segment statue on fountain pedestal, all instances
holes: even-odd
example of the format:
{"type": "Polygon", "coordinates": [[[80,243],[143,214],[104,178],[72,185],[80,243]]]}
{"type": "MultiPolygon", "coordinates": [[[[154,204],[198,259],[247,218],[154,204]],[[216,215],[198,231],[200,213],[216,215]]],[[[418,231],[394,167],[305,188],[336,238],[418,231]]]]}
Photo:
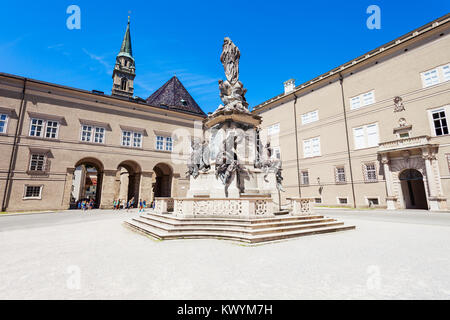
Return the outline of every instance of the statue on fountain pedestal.
{"type": "Polygon", "coordinates": [[[239,66],[240,52],[237,46],[232,42],[230,38],[226,37],[223,44],[223,50],[220,59],[223,65],[227,81],[219,80],[220,97],[224,105],[220,105],[213,115],[220,111],[236,111],[244,113],[251,113],[248,109],[248,104],[245,98],[245,94],[247,91],[239,80],[239,66]]]}

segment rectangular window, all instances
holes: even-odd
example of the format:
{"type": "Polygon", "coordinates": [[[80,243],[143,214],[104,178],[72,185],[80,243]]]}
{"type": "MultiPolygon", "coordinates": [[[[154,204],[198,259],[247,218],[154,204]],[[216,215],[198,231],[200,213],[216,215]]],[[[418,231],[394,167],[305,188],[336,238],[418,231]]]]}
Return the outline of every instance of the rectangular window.
{"type": "Polygon", "coordinates": [[[142,144],[142,133],[139,133],[133,132],[133,147],[140,148],[141,148],[142,144]]]}
{"type": "Polygon", "coordinates": [[[81,140],[81,141],[85,141],[89,142],[91,141],[92,131],[92,127],[87,125],[82,125],[81,140]]]}
{"type": "Polygon", "coordinates": [[[444,109],[440,109],[431,112],[432,116],[433,126],[434,124],[435,135],[438,136],[445,135],[449,133],[448,128],[446,117],[446,114],[444,109]]]}
{"type": "Polygon", "coordinates": [[[341,198],[338,198],[338,204],[348,204],[348,199],[343,197],[339,197],[341,198]]]}
{"type": "Polygon", "coordinates": [[[58,121],[49,120],[45,121],[46,120],[32,118],[31,121],[29,136],[38,137],[43,137],[47,138],[54,139],[58,138],[58,128],[59,124],[58,121]]]}
{"type": "Polygon", "coordinates": [[[304,156],[305,158],[309,157],[320,156],[320,137],[317,137],[306,140],[303,140],[303,148],[304,156]]]}
{"type": "Polygon", "coordinates": [[[304,185],[309,185],[309,172],[307,171],[301,171],[301,184],[304,185]]]}
{"type": "Polygon", "coordinates": [[[104,141],[104,135],[105,129],[101,127],[95,127],[95,131],[94,140],[95,143],[103,143],[104,141]]]}
{"type": "Polygon", "coordinates": [[[81,141],[87,142],[100,143],[104,143],[105,128],[101,127],[94,127],[90,125],[82,125],[81,128],[81,141]]]}
{"type": "Polygon", "coordinates": [[[130,131],[122,131],[122,146],[126,146],[130,147],[131,145],[131,140],[132,132],[130,131]]]}
{"type": "Polygon", "coordinates": [[[319,117],[318,110],[317,110],[310,112],[306,113],[301,116],[302,124],[303,125],[311,123],[319,120],[319,117]]]}
{"type": "Polygon", "coordinates": [[[379,205],[379,199],[377,198],[367,198],[367,202],[369,206],[370,207],[374,206],[379,205]]]}
{"type": "Polygon", "coordinates": [[[8,117],[6,114],[0,114],[0,133],[6,133],[8,117]]]}
{"type": "Polygon", "coordinates": [[[375,94],[374,90],[364,93],[352,98],[350,98],[350,107],[352,110],[369,105],[375,103],[375,94]]]}
{"type": "Polygon", "coordinates": [[[351,98],[350,103],[351,109],[354,110],[352,109],[357,109],[361,107],[360,97],[358,95],[357,97],[351,98]]]}
{"type": "Polygon", "coordinates": [[[41,154],[32,154],[30,159],[30,163],[29,170],[32,171],[45,171],[45,155],[41,154]]]}
{"type": "Polygon", "coordinates": [[[280,130],[280,124],[278,123],[272,125],[267,128],[268,134],[269,135],[278,134],[280,130]]]}
{"type": "Polygon", "coordinates": [[[377,146],[379,143],[379,138],[378,123],[373,123],[375,124],[371,124],[364,126],[356,128],[353,128],[354,141],[355,145],[355,149],[359,149],[377,146]]]}
{"type": "Polygon", "coordinates": [[[446,81],[450,81],[450,64],[448,64],[442,67],[443,80],[446,81]]]}
{"type": "Polygon", "coordinates": [[[57,138],[58,122],[56,121],[47,121],[46,126],[46,133],[45,137],[48,138],[53,138],[53,139],[57,138]]]}
{"type": "Polygon", "coordinates": [[[276,146],[278,147],[272,147],[272,153],[271,158],[274,159],[281,159],[281,156],[280,147],[276,146]]]}
{"type": "Polygon", "coordinates": [[[24,198],[35,198],[40,199],[41,197],[42,186],[25,186],[25,193],[24,198]]]}
{"type": "Polygon", "coordinates": [[[40,119],[31,119],[31,124],[29,136],[41,137],[43,136],[44,126],[44,121],[40,119]]]}
{"type": "Polygon", "coordinates": [[[322,198],[314,198],[314,202],[318,204],[321,204],[322,202],[322,198]]]}
{"type": "Polygon", "coordinates": [[[448,81],[450,81],[450,64],[446,64],[421,73],[422,83],[424,88],[448,81]]]}
{"type": "Polygon", "coordinates": [[[156,139],[156,150],[164,150],[164,137],[162,136],[157,136],[156,139]]]}
{"type": "Polygon", "coordinates": [[[338,167],[335,167],[335,179],[336,183],[345,183],[346,181],[345,168],[342,166],[338,167]]]}
{"type": "Polygon", "coordinates": [[[168,151],[172,151],[173,147],[172,137],[166,137],[166,145],[165,150],[168,151]]]}
{"type": "Polygon", "coordinates": [[[433,85],[439,83],[438,71],[437,69],[434,69],[427,71],[422,74],[423,86],[424,87],[428,87],[433,85]]]}
{"type": "Polygon", "coordinates": [[[368,182],[376,182],[377,180],[376,166],[375,163],[367,163],[365,164],[364,165],[364,173],[365,181],[368,182]]]}

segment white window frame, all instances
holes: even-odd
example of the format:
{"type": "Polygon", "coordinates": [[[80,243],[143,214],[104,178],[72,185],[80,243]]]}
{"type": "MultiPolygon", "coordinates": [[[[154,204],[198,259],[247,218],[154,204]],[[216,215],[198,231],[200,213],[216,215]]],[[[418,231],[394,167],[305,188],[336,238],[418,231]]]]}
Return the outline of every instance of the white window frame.
{"type": "Polygon", "coordinates": [[[133,132],[132,136],[133,142],[133,147],[136,148],[142,148],[142,146],[143,134],[140,132],[133,132]]]}
{"type": "Polygon", "coordinates": [[[155,140],[155,148],[157,151],[161,151],[172,152],[173,150],[173,146],[174,140],[172,136],[157,134],[155,140]]]}
{"type": "Polygon", "coordinates": [[[3,130],[1,132],[0,130],[0,134],[5,134],[7,133],[9,118],[8,114],[4,113],[0,113],[0,121],[3,122],[4,122],[3,130]],[[3,116],[5,116],[5,119],[3,120],[1,120],[2,115],[3,116]]]}
{"type": "Polygon", "coordinates": [[[31,137],[36,137],[46,139],[52,139],[50,140],[58,139],[59,134],[60,122],[56,120],[48,120],[40,118],[30,118],[30,122],[29,135],[31,137]],[[40,135],[32,135],[33,120],[40,121],[42,121],[42,130],[40,131],[40,135]],[[53,122],[56,123],[56,128],[55,137],[47,137],[47,131],[49,122],[53,122]]]}
{"type": "Polygon", "coordinates": [[[26,200],[30,199],[31,200],[40,200],[42,199],[43,185],[33,185],[25,184],[24,187],[23,199],[26,200]],[[27,188],[30,187],[39,187],[39,196],[27,196],[27,188]]]}
{"type": "Polygon", "coordinates": [[[446,63],[448,64],[441,65],[425,71],[420,73],[423,88],[427,88],[435,85],[449,81],[450,81],[450,63],[446,63]],[[432,73],[430,72],[435,72],[435,76],[430,78],[427,78],[427,74],[432,73]],[[445,69],[449,69],[446,72],[445,69]]]}
{"type": "Polygon", "coordinates": [[[366,92],[365,92],[358,95],[350,98],[350,108],[351,110],[355,110],[363,107],[371,105],[375,103],[376,103],[375,92],[375,90],[371,90],[366,92]],[[365,96],[369,95],[370,94],[372,98],[371,98],[370,102],[366,102],[365,96]]]}
{"type": "Polygon", "coordinates": [[[338,165],[340,166],[335,166],[335,183],[338,184],[345,184],[347,183],[347,179],[345,167],[344,165],[338,165]],[[339,180],[339,176],[342,175],[343,175],[343,181],[339,180]],[[341,173],[338,172],[339,169],[343,169],[343,172],[341,173]]]}
{"type": "Polygon", "coordinates": [[[173,140],[171,136],[166,136],[164,142],[165,140],[165,151],[171,151],[169,152],[173,151],[173,140]]]}
{"type": "Polygon", "coordinates": [[[378,200],[378,204],[374,205],[375,206],[380,206],[381,204],[380,197],[378,196],[364,196],[365,198],[365,202],[367,206],[370,206],[369,199],[376,199],[378,200]]]}
{"type": "Polygon", "coordinates": [[[364,181],[367,183],[371,183],[378,182],[378,179],[377,166],[375,162],[368,162],[363,164],[364,168],[363,166],[364,173],[363,171],[364,177],[364,181]],[[369,179],[369,172],[367,168],[368,165],[373,165],[374,167],[375,178],[373,179],[369,179]]]}
{"type": "Polygon", "coordinates": [[[134,148],[141,149],[143,144],[143,133],[130,130],[126,130],[122,129],[121,142],[121,146],[130,148],[134,148]],[[125,140],[123,139],[126,138],[125,140]],[[138,142],[140,143],[135,143],[138,142]]]}
{"type": "Polygon", "coordinates": [[[267,127],[267,133],[269,136],[272,135],[279,134],[280,130],[280,123],[276,123],[274,124],[273,124],[267,127]]]}
{"type": "Polygon", "coordinates": [[[302,125],[304,125],[309,124],[314,122],[319,121],[319,110],[315,110],[302,114],[301,117],[302,125]]]}
{"type": "Polygon", "coordinates": [[[274,146],[276,147],[272,147],[272,150],[271,159],[280,159],[281,161],[281,154],[280,147],[278,146],[274,146]]]}
{"type": "Polygon", "coordinates": [[[312,138],[303,140],[303,154],[304,158],[309,158],[319,156],[321,156],[320,135],[312,138]],[[317,140],[318,142],[318,149],[315,153],[313,148],[314,144],[314,140],[317,140]],[[310,152],[307,152],[307,149],[309,143],[310,152]]]}
{"type": "Polygon", "coordinates": [[[342,205],[349,205],[349,198],[346,196],[337,196],[336,198],[337,204],[342,205]],[[345,204],[341,203],[340,203],[339,199],[346,199],[347,202],[345,204]]]}
{"type": "Polygon", "coordinates": [[[309,170],[302,170],[300,171],[301,175],[301,179],[300,181],[302,186],[308,186],[310,183],[309,170]],[[307,183],[305,183],[304,178],[304,173],[307,173],[307,181],[308,179],[307,183]]]}
{"type": "Polygon", "coordinates": [[[428,109],[429,114],[429,118],[431,134],[433,137],[437,137],[446,136],[450,134],[450,127],[448,122],[449,120],[448,116],[449,114],[449,106],[444,106],[442,107],[437,108],[429,110],[428,109]],[[445,117],[447,124],[447,129],[448,133],[446,134],[437,135],[436,130],[436,129],[433,117],[433,113],[437,113],[438,112],[444,112],[445,117]]]}
{"type": "Polygon", "coordinates": [[[165,137],[161,135],[157,135],[156,137],[155,144],[155,149],[158,151],[164,151],[165,143],[165,137]]]}
{"type": "MultiPolygon", "coordinates": [[[[46,172],[47,168],[47,155],[43,153],[32,153],[30,154],[28,170],[30,172],[35,172],[37,173],[42,172],[46,172]],[[32,169],[32,166],[33,156],[41,156],[43,157],[42,162],[42,170],[32,169]]],[[[35,160],[38,161],[40,160],[35,160]]],[[[37,164],[36,167],[37,169],[37,164]]]]}
{"type": "Polygon", "coordinates": [[[374,122],[376,123],[372,123],[365,125],[353,128],[353,137],[354,149],[357,150],[375,147],[379,145],[380,138],[378,122],[374,122]],[[371,126],[376,126],[377,142],[374,144],[369,145],[369,142],[368,127],[373,127],[371,126]],[[358,145],[356,133],[357,132],[355,131],[360,129],[364,130],[363,131],[363,135],[364,139],[363,145],[358,145]]]}

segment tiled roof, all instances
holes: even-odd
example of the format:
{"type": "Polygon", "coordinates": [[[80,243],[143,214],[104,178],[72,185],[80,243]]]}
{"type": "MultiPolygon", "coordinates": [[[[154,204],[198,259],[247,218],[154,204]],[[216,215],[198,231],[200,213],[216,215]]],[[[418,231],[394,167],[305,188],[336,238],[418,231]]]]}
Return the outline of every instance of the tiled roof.
{"type": "Polygon", "coordinates": [[[174,76],[156,91],[147,99],[147,103],[151,105],[156,107],[160,107],[188,112],[201,115],[205,115],[205,114],[176,76],[174,76]]]}

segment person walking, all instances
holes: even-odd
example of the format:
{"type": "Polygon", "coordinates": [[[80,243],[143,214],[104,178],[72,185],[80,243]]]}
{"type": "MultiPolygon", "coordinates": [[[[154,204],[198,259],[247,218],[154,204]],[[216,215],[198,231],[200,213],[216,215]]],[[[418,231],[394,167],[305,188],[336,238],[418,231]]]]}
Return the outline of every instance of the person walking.
{"type": "Polygon", "coordinates": [[[143,212],[143,202],[141,198],[139,201],[139,212],[138,210],[139,214],[143,212]]]}
{"type": "Polygon", "coordinates": [[[82,205],[82,211],[85,212],[86,210],[86,200],[83,200],[82,203],[81,207],[82,205]]]}

